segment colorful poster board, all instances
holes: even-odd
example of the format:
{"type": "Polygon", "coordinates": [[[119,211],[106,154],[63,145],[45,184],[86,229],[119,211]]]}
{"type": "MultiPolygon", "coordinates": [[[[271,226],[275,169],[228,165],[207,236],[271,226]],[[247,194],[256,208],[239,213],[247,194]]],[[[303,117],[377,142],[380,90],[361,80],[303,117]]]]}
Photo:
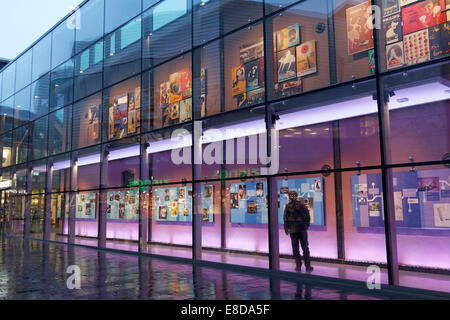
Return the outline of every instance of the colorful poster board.
{"type": "Polygon", "coordinates": [[[374,48],[374,43],[372,23],[372,18],[371,1],[369,0],[355,6],[350,7],[346,11],[347,38],[348,48],[348,55],[353,55],[357,53],[363,52],[368,50],[374,48]]]}
{"type": "Polygon", "coordinates": [[[446,15],[444,11],[446,7],[445,0],[437,0],[431,1],[425,0],[402,8],[403,31],[404,35],[416,32],[420,30],[426,29],[433,26],[447,22],[446,15]]]}
{"type": "MultiPolygon", "coordinates": [[[[408,172],[395,172],[393,178],[395,216],[396,222],[398,227],[410,228],[450,228],[450,214],[448,209],[450,208],[450,169],[441,169],[439,170],[428,170],[408,172]]],[[[382,181],[381,174],[372,174],[368,175],[352,176],[352,190],[354,226],[359,227],[384,227],[382,181]]]]}
{"type": "Polygon", "coordinates": [[[107,220],[128,221],[139,221],[139,190],[127,190],[125,191],[115,191],[107,193],[107,220]]]}
{"type": "MultiPolygon", "coordinates": [[[[140,103],[141,99],[141,91],[140,87],[136,87],[133,91],[116,96],[111,104],[109,108],[109,139],[119,139],[131,134],[139,133],[141,125],[141,107],[140,103]]],[[[98,126],[98,120],[92,122],[92,127],[98,126]]],[[[98,129],[96,134],[98,136],[98,129]]]]}
{"type": "Polygon", "coordinates": [[[76,195],[76,219],[89,220],[96,220],[97,194],[98,193],[81,193],[76,195]]]}
{"type": "Polygon", "coordinates": [[[299,196],[299,200],[308,207],[311,219],[311,225],[316,226],[325,226],[324,192],[324,183],[323,178],[319,177],[320,178],[308,178],[302,179],[282,180],[278,181],[279,208],[278,212],[279,222],[280,226],[284,224],[284,211],[286,206],[289,202],[289,191],[296,191],[299,196]]]}
{"type": "Polygon", "coordinates": [[[268,223],[268,213],[267,190],[267,182],[245,182],[230,184],[230,217],[231,223],[235,224],[239,223],[244,224],[246,223],[251,224],[263,224],[268,223]]]}
{"type": "MultiPolygon", "coordinates": [[[[174,187],[172,188],[158,188],[154,189],[153,204],[153,212],[154,220],[162,222],[192,222],[192,187],[174,187]]],[[[214,222],[214,189],[212,185],[202,186],[202,206],[201,213],[203,222],[214,222]]]]}

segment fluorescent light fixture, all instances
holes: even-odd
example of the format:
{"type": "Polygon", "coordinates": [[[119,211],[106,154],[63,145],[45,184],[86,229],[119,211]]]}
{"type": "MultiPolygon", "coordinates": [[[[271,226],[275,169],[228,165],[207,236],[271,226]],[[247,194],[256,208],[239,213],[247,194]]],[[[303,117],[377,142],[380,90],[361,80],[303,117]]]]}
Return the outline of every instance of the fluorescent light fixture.
{"type": "Polygon", "coordinates": [[[448,86],[440,82],[433,82],[408,88],[398,90],[394,90],[395,96],[391,98],[391,100],[389,103],[389,109],[392,110],[408,107],[436,102],[445,100],[450,99],[450,94],[448,86]],[[403,102],[403,101],[407,100],[407,103],[403,102]]]}
{"type": "Polygon", "coordinates": [[[71,163],[70,160],[64,160],[66,161],[56,162],[53,165],[53,171],[57,171],[70,168],[71,167],[71,163]]]}
{"type": "Polygon", "coordinates": [[[101,161],[100,153],[96,154],[94,154],[78,158],[78,166],[84,166],[94,164],[102,162],[101,161]]]}
{"type": "Polygon", "coordinates": [[[129,146],[124,148],[112,150],[110,150],[109,157],[108,156],[109,161],[119,160],[122,159],[134,157],[140,155],[140,149],[139,145],[132,145],[134,146],[129,146]]]}
{"type": "Polygon", "coordinates": [[[47,171],[46,166],[47,165],[42,165],[34,167],[33,166],[33,171],[36,172],[45,172],[47,171]]]}

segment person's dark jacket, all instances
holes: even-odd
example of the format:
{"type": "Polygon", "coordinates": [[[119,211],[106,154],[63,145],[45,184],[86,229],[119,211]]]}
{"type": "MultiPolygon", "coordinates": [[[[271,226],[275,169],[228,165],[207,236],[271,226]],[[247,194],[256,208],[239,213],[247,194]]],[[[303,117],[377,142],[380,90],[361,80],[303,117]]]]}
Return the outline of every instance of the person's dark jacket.
{"type": "Polygon", "coordinates": [[[284,213],[284,227],[287,234],[291,234],[296,233],[307,230],[310,226],[310,214],[308,209],[305,205],[298,201],[292,203],[291,202],[287,204],[284,213]]]}

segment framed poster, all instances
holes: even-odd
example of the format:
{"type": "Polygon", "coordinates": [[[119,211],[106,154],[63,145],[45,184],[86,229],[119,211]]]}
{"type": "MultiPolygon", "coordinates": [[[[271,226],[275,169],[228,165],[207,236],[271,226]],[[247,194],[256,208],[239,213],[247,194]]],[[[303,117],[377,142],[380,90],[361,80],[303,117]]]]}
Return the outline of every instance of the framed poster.
{"type": "Polygon", "coordinates": [[[259,41],[241,46],[240,51],[240,58],[241,64],[244,64],[250,61],[258,59],[263,57],[264,55],[264,44],[263,40],[259,41]]]}
{"type": "Polygon", "coordinates": [[[372,26],[372,19],[371,0],[362,3],[358,5],[348,8],[346,11],[347,38],[348,44],[348,55],[353,55],[357,53],[366,51],[374,47],[374,42],[372,26]]]}
{"type": "Polygon", "coordinates": [[[192,120],[192,98],[187,98],[189,99],[181,100],[179,104],[180,114],[180,123],[190,121],[192,120]]]}
{"type": "Polygon", "coordinates": [[[231,223],[242,223],[263,224],[268,223],[268,214],[267,191],[267,183],[265,182],[256,182],[238,183],[230,184],[230,217],[231,223]]]}
{"type": "Polygon", "coordinates": [[[181,71],[181,85],[182,99],[187,99],[192,97],[192,72],[190,67],[186,68],[181,71]]]}
{"type": "Polygon", "coordinates": [[[297,77],[296,68],[296,55],[295,48],[290,48],[279,52],[277,54],[278,67],[277,68],[278,72],[277,74],[277,78],[279,82],[285,81],[297,77]]]}
{"type": "Polygon", "coordinates": [[[429,43],[430,49],[431,59],[436,59],[450,53],[450,23],[446,23],[438,25],[428,28],[429,38],[429,43]]]}
{"type": "Polygon", "coordinates": [[[297,77],[300,77],[316,73],[317,71],[317,67],[316,44],[316,40],[311,40],[301,44],[301,45],[296,48],[297,60],[297,77]]]}
{"type": "Polygon", "coordinates": [[[202,188],[202,197],[201,201],[202,205],[201,207],[202,221],[205,222],[214,222],[214,186],[212,185],[203,185],[202,188]]]}
{"type": "Polygon", "coordinates": [[[275,83],[275,94],[277,98],[279,97],[283,97],[298,94],[302,92],[302,82],[301,78],[298,78],[293,80],[289,80],[285,82],[279,83],[275,83]]]}
{"type": "Polygon", "coordinates": [[[385,35],[385,43],[388,44],[394,43],[402,40],[403,38],[402,25],[402,21],[399,13],[394,15],[390,16],[383,19],[383,28],[385,35]]]}
{"type": "Polygon", "coordinates": [[[167,106],[170,102],[170,98],[169,94],[170,90],[170,83],[168,82],[164,82],[160,84],[160,106],[167,106]]]}
{"type": "Polygon", "coordinates": [[[406,65],[411,65],[431,60],[430,59],[430,55],[429,40],[428,28],[420,31],[406,35],[405,34],[404,39],[405,61],[406,65]]]}
{"type": "Polygon", "coordinates": [[[300,201],[305,205],[306,205],[310,213],[311,221],[311,225],[320,226],[324,226],[325,224],[324,188],[324,183],[323,178],[320,177],[316,178],[297,179],[287,180],[279,180],[278,183],[279,207],[278,214],[280,226],[284,224],[284,212],[286,205],[290,202],[289,197],[289,191],[296,191],[299,196],[298,201],[300,201]]]}
{"type": "Polygon", "coordinates": [[[169,76],[169,103],[176,103],[182,100],[182,94],[183,96],[182,89],[182,74],[181,72],[177,72],[172,74],[169,76]]]}
{"type": "Polygon", "coordinates": [[[403,31],[404,35],[405,35],[443,23],[447,22],[446,13],[444,11],[446,7],[445,0],[425,0],[402,8],[403,31]]]}
{"type": "Polygon", "coordinates": [[[395,13],[398,13],[400,10],[400,5],[399,0],[382,0],[383,12],[383,17],[385,17],[395,13]]]}
{"type": "Polygon", "coordinates": [[[297,23],[281,30],[277,32],[276,33],[276,51],[281,51],[290,48],[299,44],[300,44],[300,27],[298,23],[297,23]]]}
{"type": "Polygon", "coordinates": [[[249,62],[245,64],[245,73],[246,91],[250,91],[252,90],[261,88],[263,83],[262,79],[262,68],[261,59],[257,59],[249,62]]]}
{"type": "Polygon", "coordinates": [[[76,195],[76,219],[87,220],[96,220],[97,195],[97,193],[80,193],[76,195]]]}
{"type": "Polygon", "coordinates": [[[392,69],[397,68],[403,66],[405,61],[404,58],[404,54],[403,41],[386,46],[386,57],[387,69],[392,69]]]}
{"type": "Polygon", "coordinates": [[[139,221],[139,190],[127,190],[125,191],[116,191],[107,193],[107,220],[130,221],[139,221]]]}
{"type": "Polygon", "coordinates": [[[245,93],[246,89],[246,81],[245,83],[246,76],[245,67],[242,65],[231,69],[233,70],[232,71],[232,95],[235,96],[245,93]]]}

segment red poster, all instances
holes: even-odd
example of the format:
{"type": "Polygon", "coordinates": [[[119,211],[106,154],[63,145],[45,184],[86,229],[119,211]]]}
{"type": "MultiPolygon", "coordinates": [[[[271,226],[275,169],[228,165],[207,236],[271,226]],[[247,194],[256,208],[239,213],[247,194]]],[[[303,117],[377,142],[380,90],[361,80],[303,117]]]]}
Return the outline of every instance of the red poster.
{"type": "Polygon", "coordinates": [[[348,47],[348,54],[351,55],[371,49],[374,47],[371,1],[367,1],[361,4],[348,8],[346,11],[347,33],[348,47]]]}
{"type": "Polygon", "coordinates": [[[445,0],[427,0],[402,8],[402,12],[403,30],[404,35],[408,34],[440,24],[446,22],[446,13],[441,11],[444,11],[446,6],[445,4],[445,0]]]}

